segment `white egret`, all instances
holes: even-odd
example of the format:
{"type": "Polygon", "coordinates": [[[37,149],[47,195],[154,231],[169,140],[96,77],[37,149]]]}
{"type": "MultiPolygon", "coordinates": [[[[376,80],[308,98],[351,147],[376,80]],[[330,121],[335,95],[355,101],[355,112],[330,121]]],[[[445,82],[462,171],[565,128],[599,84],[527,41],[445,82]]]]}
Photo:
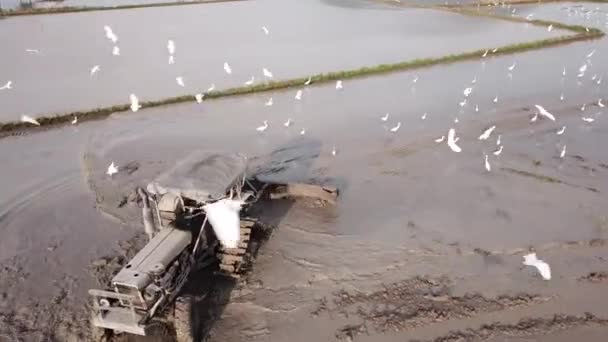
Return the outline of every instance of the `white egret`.
{"type": "Polygon", "coordinates": [[[425,112],[421,117],[422,120],[425,120],[427,117],[427,113],[425,112]]]}
{"type": "Polygon", "coordinates": [[[251,76],[251,78],[243,84],[245,84],[247,86],[252,85],[255,81],[255,77],[253,76],[251,76]]]}
{"type": "Polygon", "coordinates": [[[12,81],[9,80],[6,84],[1,87],[0,86],[0,90],[5,90],[12,89],[12,81]]]}
{"type": "Polygon", "coordinates": [[[557,136],[558,135],[562,135],[565,132],[566,126],[562,126],[562,128],[560,130],[556,131],[557,136]]]}
{"type": "Polygon", "coordinates": [[[464,96],[467,97],[471,94],[473,89],[471,88],[473,87],[470,87],[466,88],[463,92],[464,96]]]}
{"type": "Polygon", "coordinates": [[[197,93],[199,94],[195,94],[195,99],[198,104],[202,103],[204,95],[203,93],[197,93]]]}
{"type": "Polygon", "coordinates": [[[479,107],[477,104],[475,107],[475,112],[479,112],[479,107]]]}
{"type": "Polygon", "coordinates": [[[490,50],[485,50],[484,55],[483,53],[482,58],[487,56],[489,51],[490,50]]]}
{"type": "Polygon", "coordinates": [[[562,158],[563,159],[566,153],[566,145],[564,145],[562,149],[560,154],[560,158],[562,158]]]}
{"type": "Polygon", "coordinates": [[[448,132],[447,143],[447,144],[453,152],[460,152],[463,150],[455,143],[457,142],[457,138],[455,138],[455,132],[454,128],[450,128],[448,132]]]}
{"type": "Polygon", "coordinates": [[[550,113],[543,107],[539,105],[535,105],[535,106],[539,112],[540,115],[545,117],[551,120],[551,121],[555,121],[556,120],[554,116],[550,113]]]}
{"type": "Polygon", "coordinates": [[[113,42],[114,44],[118,41],[118,37],[115,35],[110,26],[106,25],[104,27],[105,33],[107,38],[113,42]]]}
{"type": "Polygon", "coordinates": [[[73,120],[71,122],[72,126],[73,125],[77,124],[78,120],[77,116],[74,116],[73,120]]]}
{"type": "Polygon", "coordinates": [[[40,54],[40,51],[37,49],[26,49],[25,51],[32,54],[40,54]]]}
{"type": "Polygon", "coordinates": [[[386,122],[389,118],[389,115],[391,114],[387,113],[385,115],[381,117],[381,120],[386,122]]]}
{"type": "Polygon", "coordinates": [[[488,159],[488,155],[486,153],[485,156],[485,167],[488,172],[492,171],[491,170],[491,166],[488,159]]]}
{"type": "Polygon", "coordinates": [[[269,31],[267,27],[266,26],[262,26],[262,29],[265,35],[269,35],[269,31]]]}
{"type": "Polygon", "coordinates": [[[502,153],[503,149],[503,145],[500,145],[499,149],[493,152],[493,153],[495,156],[499,156],[502,153]]]}
{"type": "Polygon", "coordinates": [[[498,96],[496,96],[493,100],[494,103],[497,103],[498,101],[498,96]]]}
{"type": "Polygon", "coordinates": [[[599,99],[597,103],[597,104],[600,108],[604,108],[606,106],[602,103],[602,99],[599,99]]]}
{"type": "Polygon", "coordinates": [[[264,68],[262,69],[264,77],[272,79],[273,78],[273,74],[268,69],[264,68]]]}
{"type": "Polygon", "coordinates": [[[459,102],[459,106],[462,107],[464,107],[467,103],[467,99],[465,99],[467,98],[463,99],[463,101],[459,102]]]}
{"type": "Polygon", "coordinates": [[[211,85],[207,90],[207,92],[211,92],[215,90],[215,84],[212,83],[211,85]]]}
{"type": "Polygon", "coordinates": [[[335,146],[334,145],[331,152],[332,156],[336,156],[337,155],[337,151],[335,146]]]}
{"type": "Polygon", "coordinates": [[[291,123],[291,118],[287,118],[289,119],[283,124],[285,127],[289,127],[290,126],[292,122],[291,123]]]}
{"type": "Polygon", "coordinates": [[[497,127],[494,125],[485,130],[478,138],[478,140],[487,140],[495,129],[497,127]]]}
{"type": "Polygon", "coordinates": [[[93,66],[90,70],[90,76],[94,76],[100,69],[100,66],[98,65],[93,66]]]}
{"type": "Polygon", "coordinates": [[[270,98],[265,102],[265,106],[272,106],[273,104],[273,99],[272,97],[270,98]]]}
{"type": "Polygon", "coordinates": [[[595,119],[591,117],[582,117],[582,120],[588,123],[591,123],[595,121],[595,119]]]}
{"type": "Polygon", "coordinates": [[[301,100],[302,98],[302,90],[298,90],[296,93],[295,98],[294,96],[295,100],[301,100]]]}
{"type": "Polygon", "coordinates": [[[417,83],[417,82],[419,78],[418,74],[417,76],[416,74],[412,81],[413,83],[417,83]]]}
{"type": "Polygon", "coordinates": [[[508,68],[509,71],[513,71],[516,65],[516,62],[512,62],[514,63],[510,66],[508,68]]]}
{"type": "Polygon", "coordinates": [[[179,76],[180,77],[176,77],[176,82],[179,86],[184,87],[185,87],[185,86],[184,82],[183,77],[179,76]]]}
{"type": "Polygon", "coordinates": [[[173,55],[170,55],[168,59],[168,64],[171,65],[175,64],[175,59],[173,55]]]}
{"type": "Polygon", "coordinates": [[[398,122],[397,125],[391,128],[390,127],[390,132],[395,133],[399,130],[401,126],[401,122],[398,122]]]}
{"type": "Polygon", "coordinates": [[[131,103],[130,108],[133,112],[137,112],[142,106],[139,103],[139,101],[136,95],[135,94],[131,94],[130,97],[130,101],[131,103]]]}
{"type": "Polygon", "coordinates": [[[28,123],[38,126],[40,126],[40,123],[35,119],[27,115],[22,115],[21,118],[21,122],[28,123]]]}
{"type": "Polygon", "coordinates": [[[118,167],[116,167],[113,161],[112,161],[110,165],[108,167],[106,173],[108,176],[112,176],[114,174],[118,173],[118,167]]]}
{"type": "Polygon", "coordinates": [[[301,134],[302,136],[306,134],[306,131],[303,127],[300,132],[300,136],[301,134]]]}
{"type": "Polygon", "coordinates": [[[309,75],[309,77],[305,83],[303,84],[306,85],[310,85],[312,81],[312,79],[309,75]]]}
{"type": "Polygon", "coordinates": [[[336,83],[335,89],[336,88],[338,90],[343,89],[343,85],[341,80],[338,80],[336,83]]]}
{"type": "Polygon", "coordinates": [[[120,48],[118,46],[114,46],[112,52],[113,55],[115,56],[119,56],[120,54],[120,48]]]}
{"type": "Polygon", "coordinates": [[[263,122],[263,125],[256,128],[257,131],[260,132],[264,132],[268,127],[268,123],[265,119],[263,122]]]}
{"type": "Polygon", "coordinates": [[[231,74],[232,72],[232,70],[230,66],[226,61],[223,66],[225,71],[227,74],[231,74]]]}
{"type": "Polygon", "coordinates": [[[172,55],[175,53],[175,48],[176,50],[175,44],[173,40],[168,40],[167,46],[168,52],[171,56],[172,55]]]}
{"type": "Polygon", "coordinates": [[[501,145],[501,135],[499,134],[497,138],[496,143],[497,147],[499,145],[501,145]]]}
{"type": "Polygon", "coordinates": [[[523,264],[527,266],[531,266],[536,268],[542,277],[542,278],[546,280],[550,280],[551,278],[551,271],[550,267],[545,261],[538,259],[537,258],[536,253],[530,253],[532,254],[524,255],[523,257],[524,259],[523,264]]]}
{"type": "Polygon", "coordinates": [[[551,32],[553,28],[553,25],[552,24],[548,26],[547,29],[548,32],[551,32]]]}
{"type": "Polygon", "coordinates": [[[588,59],[590,58],[595,54],[596,50],[595,49],[593,50],[589,53],[586,55],[587,60],[588,59]]]}
{"type": "Polygon", "coordinates": [[[442,136],[434,140],[436,143],[440,143],[444,141],[445,137],[443,134],[442,136]]]}

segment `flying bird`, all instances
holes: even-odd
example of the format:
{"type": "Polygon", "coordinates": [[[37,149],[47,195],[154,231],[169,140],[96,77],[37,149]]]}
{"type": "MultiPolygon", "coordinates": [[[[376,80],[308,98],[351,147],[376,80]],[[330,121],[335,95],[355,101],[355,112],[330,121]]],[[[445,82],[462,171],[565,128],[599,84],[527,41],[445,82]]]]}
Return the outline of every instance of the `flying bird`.
{"type": "Polygon", "coordinates": [[[595,54],[596,50],[595,49],[593,50],[589,53],[586,55],[587,60],[588,59],[590,58],[595,54]]]}
{"type": "Polygon", "coordinates": [[[265,101],[265,106],[272,106],[273,104],[273,99],[272,97],[268,99],[266,103],[265,101]]]}
{"type": "Polygon", "coordinates": [[[502,153],[503,149],[503,145],[501,145],[498,150],[497,150],[492,153],[496,156],[498,156],[502,153]]]}
{"type": "Polygon", "coordinates": [[[485,167],[488,172],[492,171],[491,170],[491,166],[488,160],[488,156],[489,155],[485,154],[485,167]]]}
{"type": "Polygon", "coordinates": [[[253,84],[255,82],[255,78],[256,77],[252,76],[251,77],[248,81],[247,80],[244,84],[248,86],[253,84]]]}
{"type": "Polygon", "coordinates": [[[485,50],[484,55],[483,53],[482,58],[487,56],[489,51],[490,50],[485,50]]]}
{"type": "Polygon", "coordinates": [[[291,124],[291,118],[287,118],[289,119],[283,124],[285,127],[289,127],[291,124]]]}
{"type": "Polygon", "coordinates": [[[434,140],[436,143],[440,143],[444,141],[445,137],[443,134],[442,136],[434,140]]]}
{"type": "Polygon", "coordinates": [[[21,118],[21,122],[33,124],[33,125],[40,126],[40,123],[35,119],[31,117],[26,115],[22,115],[21,118]]]}
{"type": "Polygon", "coordinates": [[[40,51],[37,49],[26,49],[25,51],[32,54],[40,54],[40,51]]]}
{"type": "Polygon", "coordinates": [[[306,85],[310,85],[312,81],[312,79],[309,75],[309,77],[305,83],[303,84],[306,85]]]}
{"type": "Polygon", "coordinates": [[[496,53],[498,50],[498,48],[494,48],[492,51],[492,53],[496,53]]]}
{"type": "Polygon", "coordinates": [[[266,26],[262,26],[262,29],[265,35],[269,35],[269,31],[267,27],[266,26]]]}
{"type": "Polygon", "coordinates": [[[116,167],[113,161],[112,161],[110,165],[108,167],[106,173],[108,176],[112,176],[114,174],[118,173],[118,167],[116,167]]]}
{"type": "Polygon", "coordinates": [[[199,93],[197,94],[195,94],[195,99],[198,104],[202,103],[204,95],[205,94],[199,93]]]}
{"type": "Polygon", "coordinates": [[[302,136],[306,134],[306,131],[303,127],[300,132],[300,136],[301,134],[302,136]]]}
{"type": "Polygon", "coordinates": [[[497,127],[494,125],[485,130],[478,138],[478,140],[487,140],[495,129],[497,127]]]}
{"type": "Polygon", "coordinates": [[[168,64],[171,65],[175,64],[175,59],[173,55],[170,55],[168,59],[168,64]]]}
{"type": "Polygon", "coordinates": [[[298,90],[296,93],[295,98],[295,100],[301,100],[302,96],[302,90],[298,90]]]}
{"type": "Polygon", "coordinates": [[[477,80],[477,79],[476,75],[471,82],[472,84],[476,84],[477,80]]]}
{"type": "Polygon", "coordinates": [[[231,74],[232,72],[232,70],[230,66],[227,62],[225,62],[223,68],[224,66],[224,69],[227,74],[231,74]]]}
{"type": "Polygon", "coordinates": [[[497,103],[498,101],[498,96],[496,96],[493,100],[494,103],[497,103]]]}
{"type": "Polygon", "coordinates": [[[473,87],[469,87],[465,89],[463,93],[465,97],[467,97],[471,94],[473,89],[471,88],[473,87]]]}
{"type": "Polygon", "coordinates": [[[595,119],[591,117],[582,117],[582,120],[588,123],[591,123],[595,121],[595,119]]]}
{"type": "Polygon", "coordinates": [[[427,115],[426,111],[421,117],[422,120],[425,120],[427,116],[427,115]]]}
{"type": "Polygon", "coordinates": [[[120,54],[120,48],[118,46],[114,46],[113,49],[112,54],[115,56],[119,56],[120,54]]]}
{"type": "Polygon", "coordinates": [[[263,69],[263,75],[268,78],[272,79],[273,77],[273,75],[268,69],[264,68],[263,69]]]}
{"type": "Polygon", "coordinates": [[[100,66],[98,65],[93,66],[90,70],[90,76],[94,76],[100,69],[100,66]]]}
{"type": "Polygon", "coordinates": [[[535,106],[539,112],[540,115],[545,117],[551,120],[551,121],[555,121],[556,120],[554,116],[546,110],[546,109],[539,105],[535,105],[535,106]]]}
{"type": "Polygon", "coordinates": [[[207,92],[211,92],[211,91],[215,90],[215,84],[211,84],[211,85],[207,90],[207,92]]]}
{"type": "Polygon", "coordinates": [[[175,48],[176,50],[175,44],[173,40],[168,40],[167,46],[168,52],[171,56],[172,55],[175,53],[175,48]]]}
{"type": "Polygon", "coordinates": [[[77,116],[74,116],[73,120],[71,122],[72,126],[73,125],[77,124],[78,120],[77,116]]]}
{"type": "Polygon", "coordinates": [[[563,101],[564,100],[564,96],[563,91],[560,95],[560,101],[563,101]]]}
{"type": "Polygon", "coordinates": [[[475,112],[479,112],[479,108],[477,104],[475,107],[475,112]]]}
{"type": "Polygon", "coordinates": [[[0,86],[0,90],[5,90],[12,89],[12,81],[9,80],[6,84],[1,87],[0,86]]]}
{"type": "Polygon", "coordinates": [[[579,74],[576,76],[580,77],[583,77],[588,67],[588,66],[586,63],[582,65],[579,69],[579,74]]]}
{"type": "Polygon", "coordinates": [[[553,25],[552,24],[548,26],[547,29],[548,32],[551,32],[553,28],[553,25]]]}
{"type": "Polygon", "coordinates": [[[513,71],[516,65],[516,62],[512,62],[514,63],[510,66],[508,68],[509,71],[513,71]]]}
{"type": "Polygon", "coordinates": [[[531,20],[534,14],[532,12],[530,15],[529,13],[526,17],[526,20],[531,20]]]}
{"type": "Polygon", "coordinates": [[[185,87],[185,86],[184,82],[183,77],[179,76],[180,77],[176,77],[176,82],[179,86],[184,87],[185,87]]]}
{"type": "Polygon", "coordinates": [[[459,102],[459,106],[462,107],[464,107],[466,105],[467,101],[466,97],[465,99],[462,100],[464,101],[459,102]]]}
{"type": "Polygon", "coordinates": [[[523,264],[527,266],[530,266],[535,267],[542,277],[542,278],[546,280],[550,280],[551,278],[551,272],[550,267],[545,261],[538,259],[537,258],[536,253],[530,253],[532,254],[524,255],[523,257],[524,259],[523,264]]]}
{"type": "Polygon", "coordinates": [[[337,90],[342,89],[343,89],[343,85],[341,80],[339,80],[336,82],[336,86],[335,87],[337,90]]]}
{"type": "Polygon", "coordinates": [[[104,27],[105,33],[107,38],[113,42],[114,44],[118,41],[118,37],[115,35],[110,26],[106,25],[104,27]]]}
{"type": "Polygon", "coordinates": [[[133,112],[137,112],[142,106],[139,103],[139,101],[136,95],[135,94],[131,94],[129,98],[131,103],[130,108],[133,112]]]}
{"type": "Polygon", "coordinates": [[[416,74],[412,81],[413,83],[417,83],[417,82],[419,78],[418,74],[417,76],[416,74]]]}
{"type": "Polygon", "coordinates": [[[463,150],[456,144],[457,140],[456,138],[455,140],[455,132],[454,128],[450,128],[449,132],[448,133],[447,144],[453,152],[460,152],[463,150]]]}
{"type": "Polygon", "coordinates": [[[331,152],[332,156],[336,156],[337,155],[337,151],[335,146],[333,146],[333,148],[331,152]]]}
{"type": "Polygon", "coordinates": [[[399,130],[401,126],[401,122],[398,122],[396,126],[392,127],[390,130],[390,132],[395,133],[399,130]]]}
{"type": "Polygon", "coordinates": [[[389,118],[389,113],[386,113],[385,115],[381,117],[381,120],[386,122],[389,118]]]}
{"type": "Polygon", "coordinates": [[[265,119],[263,122],[263,125],[256,128],[257,131],[260,132],[264,132],[268,127],[268,123],[265,119]]]}
{"type": "Polygon", "coordinates": [[[562,126],[562,128],[560,130],[556,131],[557,136],[558,135],[562,135],[565,132],[566,126],[562,126]]]}
{"type": "Polygon", "coordinates": [[[564,76],[565,78],[566,74],[566,68],[564,67],[562,72],[562,76],[564,76]]]}
{"type": "Polygon", "coordinates": [[[566,145],[564,145],[562,149],[560,154],[560,158],[562,158],[563,159],[566,153],[566,145]]]}

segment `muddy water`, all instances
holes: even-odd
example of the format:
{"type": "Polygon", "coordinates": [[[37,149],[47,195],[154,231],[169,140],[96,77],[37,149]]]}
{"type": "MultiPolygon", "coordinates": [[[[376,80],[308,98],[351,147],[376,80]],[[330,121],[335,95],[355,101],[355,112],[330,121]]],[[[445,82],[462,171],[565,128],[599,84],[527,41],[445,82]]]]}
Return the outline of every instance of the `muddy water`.
{"type": "MultiPolygon", "coordinates": [[[[18,307],[33,307],[28,297],[44,304],[57,297],[63,310],[81,307],[85,289],[93,284],[87,273],[88,263],[134,233],[138,218],[117,207],[122,197],[191,150],[199,148],[220,151],[238,151],[263,160],[275,151],[292,145],[295,159],[289,171],[273,176],[301,180],[316,180],[338,185],[342,191],[337,208],[312,209],[303,204],[270,207],[264,218],[279,226],[262,249],[248,284],[233,291],[233,301],[212,328],[212,340],[331,340],[343,326],[367,321],[349,305],[336,308],[334,290],[377,292],[381,283],[398,282],[418,275],[447,276],[458,284],[435,280],[436,286],[447,286],[453,293],[415,282],[406,284],[434,293],[454,321],[416,332],[416,336],[432,338],[467,325],[561,312],[569,307],[574,315],[588,310],[601,313],[595,302],[601,295],[601,285],[580,283],[576,279],[591,271],[605,269],[607,232],[605,210],[608,187],[608,154],[604,149],[608,124],[604,109],[590,105],[581,113],[580,104],[596,101],[606,88],[591,81],[594,74],[608,76],[602,60],[604,41],[580,43],[542,51],[433,68],[415,73],[401,73],[345,82],[343,91],[335,91],[333,84],[307,87],[300,102],[293,99],[296,90],[144,110],[137,114],[121,114],[105,120],[19,138],[4,139],[0,145],[2,176],[0,259],[2,264],[2,310],[12,312],[18,307]],[[493,306],[486,302],[499,295],[518,291],[567,298],[542,305],[532,301],[516,311],[491,313],[493,306]],[[521,268],[521,255],[531,246],[554,267],[554,281],[544,283],[530,270],[521,268]],[[487,299],[466,304],[489,314],[473,320],[449,310],[463,293],[481,291],[487,299]],[[463,152],[455,153],[433,140],[455,127],[463,152]],[[558,118],[555,123],[542,119],[530,124],[531,111],[525,109],[540,103],[558,118]],[[591,49],[598,49],[580,86],[573,75],[591,49]],[[103,174],[112,160],[123,170],[111,179],[103,174]],[[481,142],[476,139],[490,125],[498,126],[489,141],[481,142]],[[461,109],[462,91],[477,79],[467,104],[461,109]],[[505,149],[500,156],[492,156],[499,133],[505,149]],[[493,172],[484,171],[483,154],[488,152],[493,172]],[[268,119],[270,127],[263,135],[254,129],[268,119]],[[403,124],[395,135],[386,131],[398,122],[403,124]],[[563,124],[568,127],[562,137],[554,134],[563,124]],[[597,119],[591,125],[581,120],[582,115],[597,119]],[[564,159],[557,158],[564,144],[568,149],[564,159]],[[325,297],[330,309],[317,310],[325,297]],[[272,107],[263,106],[268,97],[275,99],[272,107]],[[379,119],[387,112],[391,114],[386,124],[379,119]],[[515,62],[511,80],[507,68],[515,62]],[[568,69],[562,84],[562,66],[568,69]],[[26,290],[14,294],[16,285],[26,290]],[[291,117],[292,127],[282,126],[291,117]],[[336,146],[336,158],[329,153],[336,146]],[[563,90],[565,101],[558,100],[563,90]]],[[[388,334],[370,321],[368,340],[402,340],[404,331],[388,334]]],[[[353,306],[374,306],[376,300],[358,297],[353,306]]],[[[429,303],[417,300],[403,305],[424,309],[429,303]]],[[[415,315],[413,322],[426,326],[433,320],[415,315]]],[[[24,320],[32,320],[25,309],[24,320]]],[[[52,323],[44,331],[54,330],[52,323]]]]}
{"type": "Polygon", "coordinates": [[[13,90],[0,92],[0,102],[4,108],[0,120],[15,120],[22,114],[37,114],[64,112],[127,103],[129,94],[136,93],[143,101],[204,91],[213,83],[219,88],[241,85],[253,76],[258,82],[263,80],[262,68],[269,68],[278,80],[311,74],[448,54],[559,35],[557,31],[549,33],[539,28],[526,28],[521,25],[430,10],[398,8],[363,2],[265,1],[241,2],[165,8],[152,8],[129,11],[108,11],[60,15],[8,18],[1,22],[0,43],[11,48],[3,49],[3,62],[0,66],[0,79],[13,81],[13,90]],[[119,38],[120,56],[112,56],[112,43],[104,37],[103,25],[110,25],[119,38]],[[168,65],[167,39],[173,39],[177,47],[174,65],[168,65]],[[225,60],[232,66],[233,74],[229,76],[222,70],[225,60]],[[95,77],[90,77],[89,71],[96,64],[102,69],[95,77]],[[174,79],[183,76],[186,88],[179,87],[174,79]],[[40,49],[40,55],[28,54],[25,49],[40,49]],[[271,35],[266,36],[261,29],[263,25],[268,27],[271,35]]]}

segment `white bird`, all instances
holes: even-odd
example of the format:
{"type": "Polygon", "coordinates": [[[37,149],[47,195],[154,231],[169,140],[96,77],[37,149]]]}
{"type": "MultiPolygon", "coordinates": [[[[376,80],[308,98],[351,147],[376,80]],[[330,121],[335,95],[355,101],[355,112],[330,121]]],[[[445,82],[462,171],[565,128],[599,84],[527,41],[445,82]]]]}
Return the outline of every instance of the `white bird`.
{"type": "Polygon", "coordinates": [[[336,84],[335,88],[339,90],[339,89],[343,89],[343,85],[341,80],[338,80],[336,83],[336,84]]]}
{"type": "Polygon", "coordinates": [[[560,101],[563,101],[564,99],[564,95],[562,92],[560,95],[560,101]]]}
{"type": "Polygon", "coordinates": [[[599,99],[597,104],[599,104],[597,105],[601,108],[603,108],[606,106],[602,103],[602,99],[599,99]]]}
{"type": "Polygon", "coordinates": [[[484,55],[483,53],[482,57],[486,57],[488,54],[489,50],[485,50],[484,55]]]}
{"type": "Polygon", "coordinates": [[[596,82],[597,85],[600,85],[602,81],[603,77],[604,76],[600,76],[596,82]]]}
{"type": "Polygon", "coordinates": [[[204,95],[205,94],[199,93],[197,94],[195,94],[195,99],[198,104],[202,103],[204,95]]]}
{"type": "Polygon", "coordinates": [[[588,123],[594,122],[595,120],[594,118],[590,117],[582,117],[582,120],[588,123]]]}
{"type": "Polygon", "coordinates": [[[532,13],[526,16],[526,20],[531,20],[534,14],[532,13]]]}
{"type": "Polygon", "coordinates": [[[40,54],[40,51],[37,49],[26,49],[25,51],[32,54],[40,54]]]}
{"type": "Polygon", "coordinates": [[[557,136],[558,135],[562,135],[565,132],[566,126],[562,126],[562,128],[560,130],[556,131],[557,136]]]}
{"type": "Polygon", "coordinates": [[[40,126],[40,123],[35,119],[31,117],[26,115],[22,115],[21,118],[21,122],[28,123],[35,125],[40,126]]]}
{"type": "Polygon", "coordinates": [[[551,121],[555,121],[555,117],[544,108],[543,107],[539,105],[535,105],[535,106],[539,112],[539,114],[551,120],[551,121]]]}
{"type": "Polygon", "coordinates": [[[112,161],[110,165],[108,167],[106,173],[108,176],[112,176],[114,174],[118,173],[118,167],[116,167],[113,161],[112,161]]]}
{"type": "Polygon", "coordinates": [[[492,51],[492,53],[496,53],[498,50],[498,48],[494,48],[492,51]]]}
{"type": "Polygon", "coordinates": [[[497,103],[498,101],[498,96],[496,96],[493,100],[494,103],[497,103]]]}
{"type": "Polygon", "coordinates": [[[580,110],[584,112],[586,108],[586,104],[583,104],[580,109],[580,110]]]}
{"type": "Polygon", "coordinates": [[[244,84],[248,86],[253,84],[255,82],[255,78],[256,77],[252,76],[251,77],[248,81],[247,80],[244,84]]]}
{"type": "Polygon", "coordinates": [[[185,86],[184,82],[183,77],[179,76],[180,77],[176,77],[176,82],[179,86],[184,87],[185,87],[185,86]]]}
{"type": "Polygon", "coordinates": [[[516,65],[516,62],[512,62],[514,63],[510,66],[508,68],[509,71],[513,71],[516,65]]]}
{"type": "Polygon", "coordinates": [[[175,53],[175,48],[176,50],[175,44],[173,40],[168,40],[167,46],[168,52],[171,56],[172,55],[175,53]]]}
{"type": "Polygon", "coordinates": [[[462,107],[464,107],[466,105],[467,101],[466,97],[465,99],[462,100],[464,101],[459,102],[459,106],[462,107]]]}
{"type": "Polygon", "coordinates": [[[71,122],[72,126],[73,125],[77,124],[78,120],[77,116],[74,116],[73,120],[71,122]]]}
{"type": "Polygon", "coordinates": [[[291,118],[287,118],[289,119],[283,124],[285,127],[289,127],[291,124],[291,118]]]}
{"type": "Polygon", "coordinates": [[[224,66],[224,69],[227,74],[231,74],[232,72],[232,70],[230,66],[227,62],[225,62],[223,68],[224,66]]]}
{"type": "Polygon", "coordinates": [[[302,96],[302,90],[298,90],[296,93],[295,98],[295,100],[301,100],[302,96]]]}
{"type": "Polygon", "coordinates": [[[240,231],[240,217],[239,212],[244,202],[240,200],[234,200],[227,198],[205,205],[204,208],[205,212],[216,236],[224,248],[237,248],[240,240],[241,240],[240,231]]]}
{"type": "Polygon", "coordinates": [[[449,132],[448,133],[447,144],[451,149],[454,152],[460,152],[463,150],[456,144],[457,140],[455,138],[455,132],[454,128],[450,128],[449,132]]]}
{"type": "Polygon", "coordinates": [[[442,136],[434,140],[436,143],[440,143],[444,141],[445,137],[443,134],[442,136]]]}
{"type": "Polygon", "coordinates": [[[562,149],[560,154],[560,158],[562,158],[563,159],[566,153],[566,145],[564,145],[562,149]]]}
{"type": "Polygon", "coordinates": [[[564,76],[565,78],[566,74],[566,68],[564,67],[562,72],[562,76],[564,76]]]}
{"type": "Polygon", "coordinates": [[[118,46],[114,46],[113,49],[112,54],[115,56],[119,56],[120,54],[120,48],[118,46]]]}
{"type": "Polygon", "coordinates": [[[477,79],[476,75],[471,82],[472,84],[476,84],[477,80],[477,79]]]}
{"type": "Polygon", "coordinates": [[[495,129],[497,127],[494,125],[485,130],[478,138],[478,140],[487,140],[495,129]]]}
{"type": "Polygon", "coordinates": [[[98,65],[93,66],[90,70],[90,76],[94,76],[100,69],[100,66],[98,65]]]}
{"type": "Polygon", "coordinates": [[[501,135],[499,134],[497,138],[496,145],[498,145],[496,146],[501,145],[501,135]]]}
{"type": "Polygon", "coordinates": [[[455,118],[454,119],[454,123],[459,123],[459,119],[457,117],[455,118]]]}
{"type": "Polygon", "coordinates": [[[395,133],[398,131],[401,126],[401,122],[398,122],[396,126],[392,127],[390,130],[390,132],[395,133]]]}
{"type": "Polygon", "coordinates": [[[422,120],[425,120],[427,116],[427,115],[426,111],[421,117],[422,120]]]}
{"type": "Polygon", "coordinates": [[[135,94],[131,94],[130,97],[130,101],[131,103],[130,108],[133,112],[137,112],[142,106],[139,103],[139,101],[136,95],[135,94]]]}
{"type": "Polygon", "coordinates": [[[471,94],[473,89],[471,88],[473,87],[470,87],[466,88],[463,92],[464,96],[467,97],[471,94]]]}
{"type": "Polygon", "coordinates": [[[591,79],[593,81],[595,81],[597,78],[597,74],[594,74],[591,79]]]}
{"type": "Polygon", "coordinates": [[[269,31],[267,27],[266,26],[262,26],[262,29],[265,35],[269,35],[269,31]]]}
{"type": "Polygon", "coordinates": [[[586,63],[582,65],[579,69],[579,73],[578,77],[582,77],[586,71],[588,67],[588,66],[586,63]]]}
{"type": "Polygon", "coordinates": [[[586,56],[587,59],[591,58],[595,53],[596,51],[595,49],[593,50],[588,54],[586,56]]]}
{"type": "Polygon", "coordinates": [[[114,44],[118,41],[118,37],[115,35],[110,26],[106,25],[104,27],[105,33],[107,38],[113,42],[114,44]]]}
{"type": "Polygon", "coordinates": [[[0,86],[0,90],[11,89],[12,89],[12,81],[9,80],[6,84],[1,87],[0,86]]]}
{"type": "Polygon", "coordinates": [[[215,84],[212,83],[211,85],[207,90],[207,92],[211,92],[211,91],[215,90],[215,84]]]}
{"type": "Polygon", "coordinates": [[[485,167],[488,172],[492,171],[491,170],[491,166],[488,160],[488,156],[489,155],[485,154],[485,167]]]}
{"type": "Polygon", "coordinates": [[[312,81],[312,79],[309,75],[309,77],[305,83],[303,84],[306,85],[310,85],[312,81]]]}
{"type": "Polygon", "coordinates": [[[333,146],[333,148],[331,152],[332,155],[335,156],[337,155],[337,151],[335,146],[333,146]]]}
{"type": "Polygon", "coordinates": [[[548,26],[547,31],[550,32],[552,31],[553,27],[552,23],[551,25],[548,26]]]}
{"type": "Polygon", "coordinates": [[[416,74],[412,81],[413,83],[417,83],[417,82],[419,78],[418,74],[417,76],[416,74]]]}
{"type": "Polygon", "coordinates": [[[498,150],[497,150],[492,153],[496,156],[498,156],[502,153],[503,149],[503,145],[501,145],[498,150]]]}
{"type": "Polygon", "coordinates": [[[273,104],[273,99],[272,97],[268,99],[266,103],[265,101],[265,106],[272,106],[273,104]]]}
{"type": "Polygon", "coordinates": [[[300,130],[300,135],[305,135],[306,133],[306,131],[303,127],[301,131],[300,130]]]}
{"type": "Polygon", "coordinates": [[[273,75],[268,69],[264,68],[263,69],[263,75],[268,78],[272,79],[273,77],[273,75]]]}
{"type": "Polygon", "coordinates": [[[257,131],[260,132],[264,132],[268,127],[268,123],[265,119],[263,122],[263,125],[256,128],[257,131]]]}
{"type": "Polygon", "coordinates": [[[551,278],[551,272],[550,267],[545,261],[538,259],[537,258],[536,253],[530,253],[532,254],[524,255],[523,257],[524,259],[523,264],[527,266],[531,266],[536,268],[542,277],[546,280],[550,280],[551,278]]]}
{"type": "Polygon", "coordinates": [[[385,115],[381,117],[381,120],[386,122],[389,118],[389,113],[386,113],[385,115]]]}
{"type": "Polygon", "coordinates": [[[168,59],[168,64],[172,65],[175,64],[175,59],[173,55],[170,55],[168,59]]]}
{"type": "Polygon", "coordinates": [[[475,107],[475,112],[479,112],[479,108],[477,104],[475,107]]]}

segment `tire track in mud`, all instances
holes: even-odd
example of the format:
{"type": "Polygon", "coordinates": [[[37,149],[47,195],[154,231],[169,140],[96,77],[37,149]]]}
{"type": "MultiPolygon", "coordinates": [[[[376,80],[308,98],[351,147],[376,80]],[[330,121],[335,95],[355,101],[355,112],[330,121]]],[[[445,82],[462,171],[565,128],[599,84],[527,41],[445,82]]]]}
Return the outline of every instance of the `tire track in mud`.
{"type": "Polygon", "coordinates": [[[564,330],[582,326],[608,326],[608,319],[600,318],[590,313],[578,316],[572,315],[557,314],[549,318],[525,318],[514,324],[494,323],[482,325],[476,328],[470,328],[465,330],[453,331],[443,336],[428,340],[413,340],[413,342],[446,342],[469,341],[483,341],[499,336],[512,339],[516,337],[529,337],[542,335],[560,330],[564,330]]]}
{"type": "Polygon", "coordinates": [[[328,304],[327,299],[321,300],[311,315],[318,316],[324,313],[331,315],[338,314],[351,319],[356,319],[358,323],[344,326],[335,333],[335,337],[340,340],[351,340],[360,334],[371,332],[381,333],[410,330],[442,321],[467,318],[486,313],[495,312],[517,307],[541,304],[552,298],[524,293],[510,295],[503,295],[493,298],[489,298],[477,293],[473,293],[462,296],[451,296],[451,283],[447,277],[436,278],[416,277],[388,285],[384,285],[383,289],[370,293],[352,293],[342,290],[336,293],[332,304],[328,304]]]}

